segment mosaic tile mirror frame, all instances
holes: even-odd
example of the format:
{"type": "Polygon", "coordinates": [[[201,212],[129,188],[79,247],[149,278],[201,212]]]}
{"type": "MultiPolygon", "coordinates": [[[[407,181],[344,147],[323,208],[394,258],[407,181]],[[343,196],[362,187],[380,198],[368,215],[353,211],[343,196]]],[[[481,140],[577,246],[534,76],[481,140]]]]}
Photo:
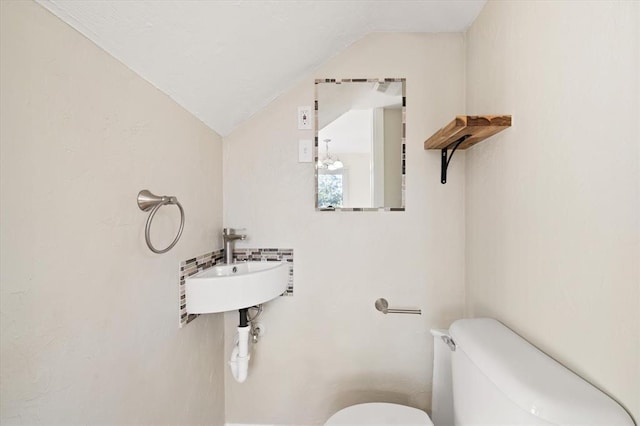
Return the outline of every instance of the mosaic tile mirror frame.
{"type": "Polygon", "coordinates": [[[406,165],[406,78],[363,78],[359,79],[315,79],[315,91],[314,120],[315,128],[314,161],[315,177],[314,181],[315,207],[317,211],[405,211],[406,165]]]}

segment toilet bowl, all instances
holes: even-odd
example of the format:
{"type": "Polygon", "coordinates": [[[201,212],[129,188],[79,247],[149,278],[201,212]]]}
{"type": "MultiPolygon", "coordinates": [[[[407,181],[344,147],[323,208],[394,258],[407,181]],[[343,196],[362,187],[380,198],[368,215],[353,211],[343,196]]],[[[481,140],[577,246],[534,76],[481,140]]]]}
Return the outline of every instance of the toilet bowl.
{"type": "Polygon", "coordinates": [[[325,425],[417,425],[425,426],[442,425],[453,425],[453,421],[451,365],[451,352],[443,336],[449,336],[448,330],[432,329],[431,333],[434,340],[434,350],[433,369],[434,373],[432,387],[432,419],[423,411],[415,408],[398,404],[379,402],[363,403],[347,407],[337,412],[329,418],[325,425]]]}
{"type": "Polygon", "coordinates": [[[343,409],[334,414],[324,425],[410,425],[433,426],[433,423],[425,412],[418,409],[397,404],[387,403],[364,403],[351,406],[343,409]]]}

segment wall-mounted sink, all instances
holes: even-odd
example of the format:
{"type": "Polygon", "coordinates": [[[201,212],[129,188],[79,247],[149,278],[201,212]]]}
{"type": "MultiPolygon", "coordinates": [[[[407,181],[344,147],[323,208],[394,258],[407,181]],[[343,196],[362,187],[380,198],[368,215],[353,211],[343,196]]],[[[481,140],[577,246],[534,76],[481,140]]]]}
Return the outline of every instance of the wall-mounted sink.
{"type": "Polygon", "coordinates": [[[194,314],[212,313],[236,310],[246,308],[266,302],[280,295],[285,292],[289,277],[289,265],[285,262],[244,262],[240,263],[217,265],[185,279],[186,307],[187,312],[194,314]]]}

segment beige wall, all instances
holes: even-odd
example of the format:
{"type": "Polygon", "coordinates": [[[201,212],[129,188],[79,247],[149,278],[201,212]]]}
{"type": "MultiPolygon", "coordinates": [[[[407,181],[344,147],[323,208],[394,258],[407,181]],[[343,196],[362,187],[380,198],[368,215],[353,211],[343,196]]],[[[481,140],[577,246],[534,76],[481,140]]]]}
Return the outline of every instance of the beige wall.
{"type": "Polygon", "coordinates": [[[640,352],[639,145],[639,2],[512,2],[489,2],[467,34],[467,113],[513,113],[514,127],[466,152],[466,257],[467,307],[469,316],[491,316],[501,320],[555,358],[616,398],[640,420],[640,352]]]}
{"type": "MultiPolygon", "coordinates": [[[[145,81],[33,2],[4,0],[0,2],[0,44],[1,269],[0,423],[5,424],[223,424],[224,416],[222,341],[223,323],[221,315],[200,318],[184,329],[178,329],[177,272],[179,261],[215,248],[222,221],[221,138],[145,81]],[[176,195],[185,207],[187,220],[181,242],[168,254],[154,255],[146,247],[143,234],[146,214],[138,210],[135,196],[143,187],[162,194],[176,195]]],[[[158,213],[153,238],[159,246],[171,239],[177,222],[177,208],[164,208],[158,213]]]]}
{"type": "MultiPolygon", "coordinates": [[[[428,329],[445,326],[463,314],[464,286],[464,154],[454,159],[448,185],[439,184],[440,152],[424,152],[423,140],[464,108],[464,35],[373,34],[359,41],[324,65],[315,75],[305,79],[224,140],[224,170],[225,226],[246,227],[249,239],[238,246],[294,248],[295,266],[294,296],[267,303],[262,320],[268,330],[253,352],[248,380],[241,385],[226,377],[227,422],[234,423],[322,424],[333,412],[350,404],[374,400],[385,400],[429,409],[433,343],[428,329]],[[311,139],[314,132],[296,130],[296,106],[314,104],[314,78],[355,78],[360,77],[406,77],[407,83],[407,212],[316,212],[314,208],[314,164],[297,162],[297,139],[311,139]],[[393,306],[422,308],[423,316],[384,315],[374,309],[374,301],[385,296],[393,306]]],[[[229,336],[237,324],[236,313],[226,315],[226,329],[229,336]]]]}

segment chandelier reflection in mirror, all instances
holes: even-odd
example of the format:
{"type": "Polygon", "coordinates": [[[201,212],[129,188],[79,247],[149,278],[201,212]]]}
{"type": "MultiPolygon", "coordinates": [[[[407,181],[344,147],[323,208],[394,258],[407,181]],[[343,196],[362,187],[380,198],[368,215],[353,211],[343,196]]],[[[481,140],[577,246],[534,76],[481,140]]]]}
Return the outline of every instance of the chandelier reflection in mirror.
{"type": "Polygon", "coordinates": [[[330,154],[329,149],[329,142],[331,142],[331,139],[324,139],[326,147],[325,156],[318,160],[318,169],[325,169],[330,171],[334,171],[343,168],[344,164],[335,156],[330,154]]]}

